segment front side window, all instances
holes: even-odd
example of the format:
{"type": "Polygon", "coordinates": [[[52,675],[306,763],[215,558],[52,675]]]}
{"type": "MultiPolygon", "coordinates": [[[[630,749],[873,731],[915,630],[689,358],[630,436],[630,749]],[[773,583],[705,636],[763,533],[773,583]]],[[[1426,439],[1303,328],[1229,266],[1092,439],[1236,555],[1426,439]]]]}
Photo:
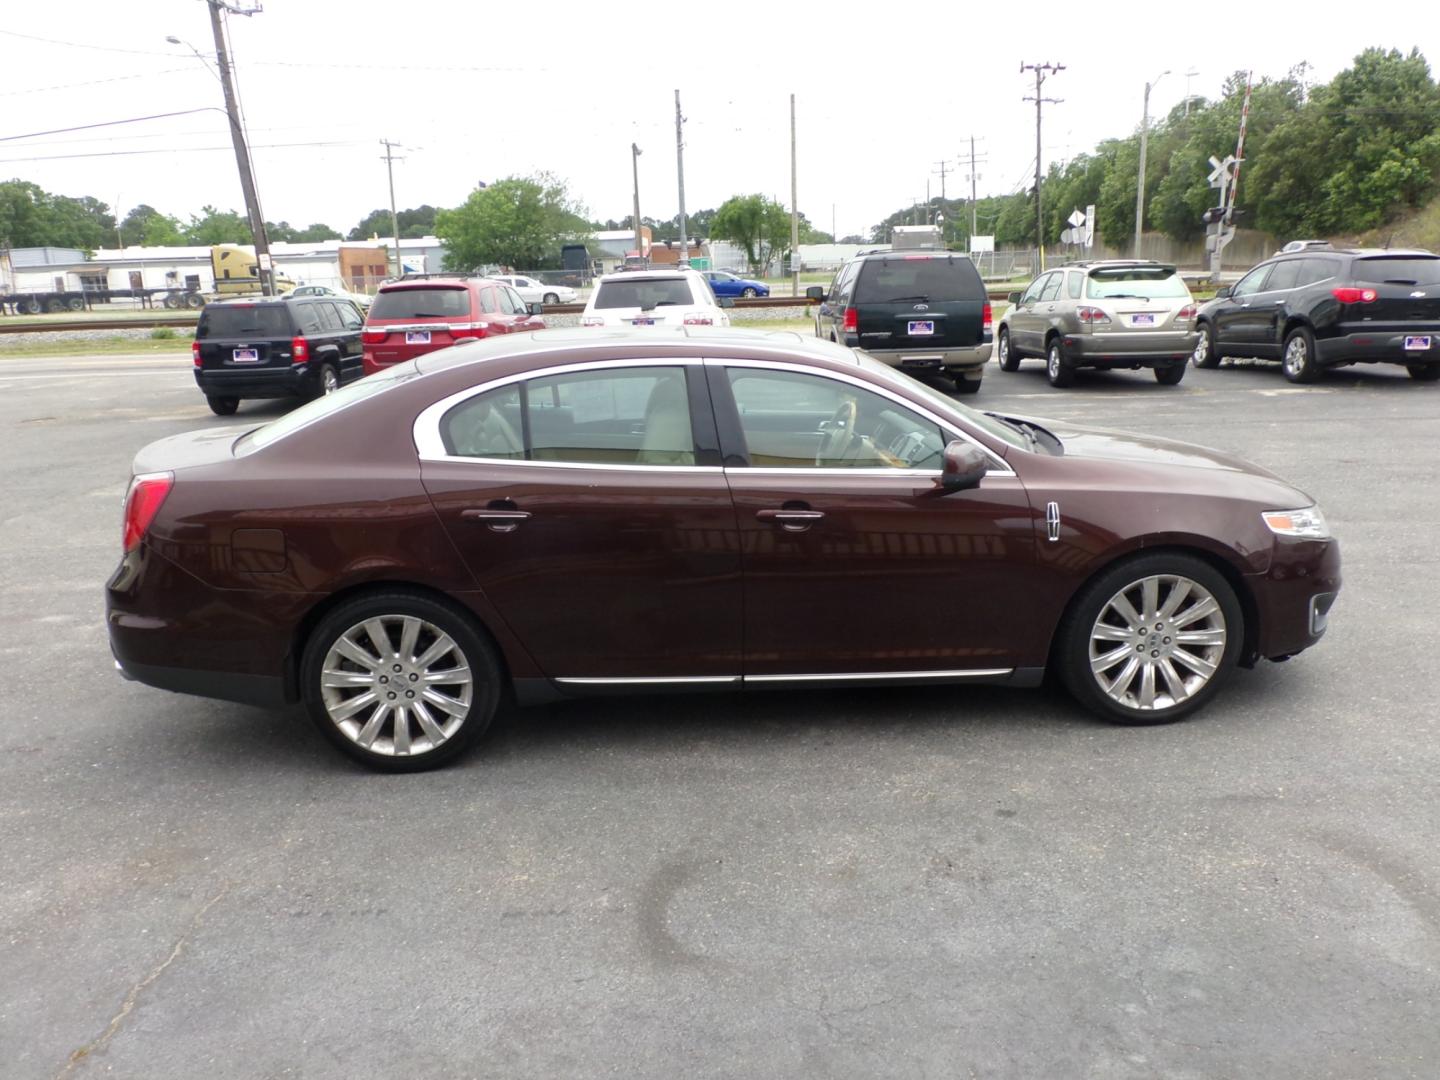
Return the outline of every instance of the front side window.
{"type": "Polygon", "coordinates": [[[528,314],[528,309],[525,302],[514,289],[506,289],[502,290],[508,298],[513,313],[519,315],[524,315],[528,314]]]}
{"type": "Polygon", "coordinates": [[[1058,298],[1062,281],[1063,274],[1057,272],[1050,275],[1040,296],[1040,302],[1052,302],[1058,298]]]}
{"type": "Polygon", "coordinates": [[[752,468],[853,468],[940,469],[945,440],[939,427],[891,400],[847,382],[805,373],[736,367],[727,370],[752,468]]]}
{"type": "Polygon", "coordinates": [[[1267,264],[1256,268],[1245,275],[1236,285],[1232,291],[1231,296],[1243,296],[1252,295],[1261,291],[1272,268],[1273,264],[1267,264]]]}
{"type": "Polygon", "coordinates": [[[471,397],[448,411],[440,422],[441,439],[449,454],[468,457],[513,459],[593,465],[694,465],[696,458],[684,367],[644,367],[574,372],[536,378],[471,397]]]}
{"type": "Polygon", "coordinates": [[[1038,301],[1041,293],[1052,276],[1048,274],[1035,279],[1027,288],[1021,298],[1020,304],[1024,305],[1038,301]]]}

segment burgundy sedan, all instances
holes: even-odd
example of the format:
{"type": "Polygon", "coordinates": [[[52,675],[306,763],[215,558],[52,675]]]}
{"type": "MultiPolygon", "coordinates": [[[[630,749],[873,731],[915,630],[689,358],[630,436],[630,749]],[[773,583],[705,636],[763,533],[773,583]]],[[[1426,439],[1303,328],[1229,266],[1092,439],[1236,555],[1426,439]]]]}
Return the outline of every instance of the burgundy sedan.
{"type": "Polygon", "coordinates": [[[299,701],[339,748],[379,769],[419,769],[446,761],[476,741],[507,694],[522,703],[597,693],[980,682],[1033,687],[1049,667],[1091,711],[1124,724],[1179,719],[1215,695],[1233,666],[1292,656],[1320,639],[1340,584],[1339,551],[1314,500],[1268,472],[1223,453],[1175,442],[975,411],[851,349],[793,334],[676,328],[675,332],[550,331],[458,345],[382,371],[255,429],[214,429],[163,439],[138,453],[124,512],[123,558],[108,586],[109,641],[124,674],[158,688],[266,705],[299,701]]]}

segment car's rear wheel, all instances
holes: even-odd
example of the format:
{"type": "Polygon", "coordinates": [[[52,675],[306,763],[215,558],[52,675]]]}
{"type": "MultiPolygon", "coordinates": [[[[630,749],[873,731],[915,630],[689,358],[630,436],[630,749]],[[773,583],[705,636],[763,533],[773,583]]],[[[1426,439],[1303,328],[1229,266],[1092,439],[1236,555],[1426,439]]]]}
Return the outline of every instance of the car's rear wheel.
{"type": "Polygon", "coordinates": [[[319,369],[316,386],[316,397],[322,397],[333,393],[340,387],[340,381],[337,369],[332,364],[325,364],[319,369]]]}
{"type": "Polygon", "coordinates": [[[1440,380],[1440,362],[1425,364],[1412,364],[1407,366],[1407,371],[1410,378],[1419,381],[1426,382],[1440,380]]]}
{"type": "Polygon", "coordinates": [[[85,308],[85,302],[83,298],[79,297],[70,297],[67,302],[68,309],[72,312],[82,312],[85,308]]]}
{"type": "Polygon", "coordinates": [[[1282,362],[1282,368],[1286,379],[1294,383],[1310,383],[1319,378],[1321,372],[1317,362],[1314,336],[1308,327],[1301,326],[1295,328],[1285,339],[1282,362]]]}
{"type": "Polygon", "coordinates": [[[742,288],[741,296],[745,298],[754,298],[758,295],[755,289],[751,287],[742,288]]]}
{"type": "Polygon", "coordinates": [[[1183,361],[1164,366],[1158,366],[1153,369],[1156,381],[1163,385],[1177,385],[1183,380],[1187,367],[1183,361]]]}
{"type": "Polygon", "coordinates": [[[1244,638],[1243,615],[1233,588],[1217,569],[1195,556],[1160,552],[1123,561],[1086,586],[1075,600],[1060,630],[1057,664],[1061,678],[1078,701],[1103,717],[1124,724],[1153,724],[1177,720],[1212,698],[1234,667],[1244,638]]]}
{"type": "Polygon", "coordinates": [[[1065,357],[1062,343],[1060,338],[1056,335],[1047,345],[1047,377],[1050,384],[1057,388],[1065,388],[1071,386],[1074,381],[1074,370],[1067,362],[1065,357]]]}
{"type": "Polygon", "coordinates": [[[1198,336],[1196,345],[1192,354],[1192,361],[1197,368],[1211,369],[1219,367],[1220,358],[1215,349],[1213,331],[1209,324],[1202,322],[1197,327],[1198,336]]]}
{"type": "Polygon", "coordinates": [[[163,308],[170,310],[178,309],[181,305],[181,299],[176,293],[166,293],[162,300],[163,308]]]}
{"type": "Polygon", "coordinates": [[[558,304],[559,300],[558,295],[552,292],[546,292],[542,298],[542,303],[550,305],[558,304]]]}
{"type": "Polygon", "coordinates": [[[219,396],[207,395],[206,399],[210,409],[215,415],[226,416],[236,414],[241,398],[230,396],[219,396]]]}
{"type": "Polygon", "coordinates": [[[996,343],[996,356],[1001,371],[1012,372],[1018,371],[1020,364],[1020,357],[1013,352],[1010,337],[1008,330],[1001,328],[996,343]]]}
{"type": "Polygon", "coordinates": [[[199,293],[186,293],[185,300],[185,307],[192,309],[198,309],[204,306],[204,299],[199,293]]]}
{"type": "Polygon", "coordinates": [[[302,693],[311,718],[327,738],[348,755],[373,768],[386,771],[416,771],[444,764],[474,744],[488,727],[500,698],[503,676],[493,647],[462,614],[439,600],[405,591],[369,594],[341,605],[322,619],[309,639],[302,664],[302,693]]]}

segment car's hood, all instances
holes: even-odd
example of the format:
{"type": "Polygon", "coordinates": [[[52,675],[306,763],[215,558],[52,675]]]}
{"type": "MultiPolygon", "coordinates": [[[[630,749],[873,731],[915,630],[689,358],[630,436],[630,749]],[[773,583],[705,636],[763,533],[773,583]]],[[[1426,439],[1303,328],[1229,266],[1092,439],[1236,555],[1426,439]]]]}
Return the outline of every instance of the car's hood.
{"type": "Polygon", "coordinates": [[[1177,466],[1242,473],[1285,482],[1273,473],[1238,456],[1207,447],[1159,437],[1083,426],[1068,421],[1022,417],[1042,426],[1055,434],[1063,442],[1065,457],[1097,459],[1161,466],[1177,466]]]}

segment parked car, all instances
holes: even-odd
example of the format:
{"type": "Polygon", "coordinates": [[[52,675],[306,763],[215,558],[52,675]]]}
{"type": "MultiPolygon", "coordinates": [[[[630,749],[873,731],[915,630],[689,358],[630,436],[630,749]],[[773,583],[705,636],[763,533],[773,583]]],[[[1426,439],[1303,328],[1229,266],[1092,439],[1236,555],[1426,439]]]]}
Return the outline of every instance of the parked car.
{"type": "Polygon", "coordinates": [[[1440,380],[1440,256],[1426,251],[1321,248],[1312,243],[1298,252],[1281,254],[1254,267],[1232,287],[1220,288],[1216,298],[1200,308],[1193,360],[1197,367],[1215,368],[1225,356],[1280,360],[1285,377],[1293,383],[1312,383],[1327,369],[1358,363],[1404,364],[1411,378],[1421,381],[1440,380]]]}
{"type": "Polygon", "coordinates": [[[841,267],[828,290],[817,285],[807,289],[807,296],[820,302],[816,312],[816,335],[824,339],[862,349],[885,363],[912,373],[934,371],[953,377],[958,393],[977,393],[992,349],[992,309],[978,271],[968,257],[944,252],[883,252],[856,257],[841,267]]]}
{"type": "Polygon", "coordinates": [[[702,271],[716,296],[742,297],[747,298],[770,296],[770,287],[756,280],[742,278],[726,271],[702,271]]]}
{"type": "Polygon", "coordinates": [[[233,415],[243,399],[322,396],[362,375],[361,340],[362,315],[354,305],[342,299],[284,296],[212,301],[201,310],[192,347],[194,377],[211,410],[218,415],[233,415]]]}
{"type": "Polygon", "coordinates": [[[302,700],[319,729],[342,750],[380,769],[415,769],[442,762],[477,740],[502,698],[530,702],[605,692],[978,683],[1035,686],[1048,666],[1091,711],[1122,724],[1177,720],[1214,697],[1235,665],[1288,658],[1320,640],[1340,584],[1340,553],[1313,498],[1232,455],[1181,443],[976,411],[860,352],[791,334],[679,328],[639,332],[559,330],[468,343],[393,367],[249,432],[206,430],[153,443],[138,453],[125,505],[121,563],[107,586],[109,640],[121,671],[154,687],[269,705],[302,700]]]}
{"type": "Polygon", "coordinates": [[[1107,260],[1075,263],[1040,274],[1021,292],[1011,293],[1009,306],[996,331],[996,357],[1002,371],[1017,371],[1024,356],[1044,358],[1049,384],[1060,388],[1072,385],[1077,368],[1088,367],[1102,370],[1151,368],[1158,383],[1174,385],[1181,381],[1196,343],[1195,319],[1198,308],[1184,280],[1173,266],[1145,260],[1107,260]]]}
{"type": "Polygon", "coordinates": [[[575,289],[565,285],[548,284],[529,277],[517,275],[496,275],[493,279],[513,287],[525,303],[542,303],[548,305],[577,303],[579,297],[575,289]]]}
{"type": "Polygon", "coordinates": [[[293,297],[314,296],[335,298],[347,300],[355,305],[363,311],[367,310],[373,301],[373,296],[336,289],[323,285],[299,285],[287,294],[293,297]]]}
{"type": "Polygon", "coordinates": [[[457,342],[546,327],[538,304],[526,305],[514,288],[494,279],[414,276],[382,286],[366,317],[363,334],[364,371],[367,375],[457,342]]]}
{"type": "Polygon", "coordinates": [[[624,271],[598,279],[581,317],[582,327],[625,326],[635,327],[701,325],[727,326],[731,323],[724,309],[733,306],[733,299],[716,297],[701,273],[689,268],[624,271]]]}

